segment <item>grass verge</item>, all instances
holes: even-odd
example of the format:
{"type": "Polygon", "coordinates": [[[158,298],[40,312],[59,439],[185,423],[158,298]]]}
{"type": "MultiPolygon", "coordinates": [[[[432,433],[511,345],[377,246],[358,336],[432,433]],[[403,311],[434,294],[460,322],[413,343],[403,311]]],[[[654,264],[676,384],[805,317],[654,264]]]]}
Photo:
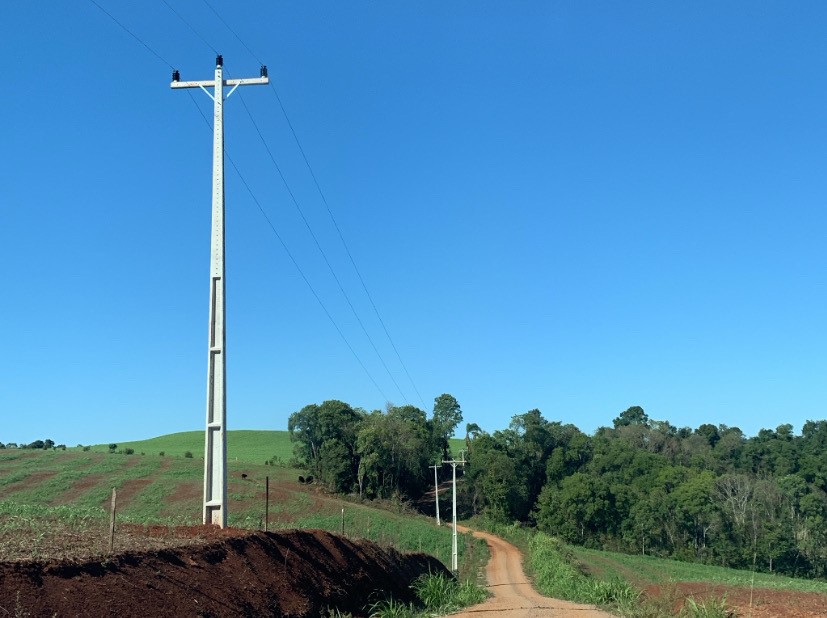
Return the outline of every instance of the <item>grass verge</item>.
{"type": "Polygon", "coordinates": [[[440,616],[452,613],[469,606],[480,603],[486,599],[488,595],[484,589],[469,581],[460,582],[455,579],[441,575],[430,574],[417,578],[412,587],[418,599],[418,604],[405,604],[397,602],[392,599],[380,601],[369,607],[371,618],[412,618],[440,616]]]}

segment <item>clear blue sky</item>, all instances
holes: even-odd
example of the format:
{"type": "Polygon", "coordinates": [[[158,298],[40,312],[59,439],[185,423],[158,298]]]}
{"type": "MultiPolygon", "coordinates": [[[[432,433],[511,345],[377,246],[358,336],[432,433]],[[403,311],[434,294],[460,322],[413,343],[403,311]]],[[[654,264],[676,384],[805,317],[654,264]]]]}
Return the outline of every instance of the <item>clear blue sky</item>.
{"type": "MultiPolygon", "coordinates": [[[[227,172],[228,428],[286,429],[289,414],[307,404],[335,397],[369,410],[407,401],[421,407],[445,391],[458,397],[466,419],[492,432],[531,408],[590,433],[633,404],[680,427],[719,422],[754,434],[761,428],[827,417],[825,306],[827,162],[827,5],[820,2],[241,2],[209,1],[268,70],[365,281],[422,398],[417,395],[376,319],[310,177],[271,88],[242,88],[226,102],[227,152],[384,395],[373,385],[332,326],[231,166],[227,172]],[[402,393],[384,370],[327,270],[244,109],[245,102],[402,393]]],[[[160,1],[97,1],[164,59],[158,59],[89,1],[10,3],[0,23],[4,91],[0,186],[0,259],[3,265],[0,442],[49,438],[69,444],[121,441],[204,427],[212,135],[187,92],[170,90],[170,63],[187,79],[211,79],[217,48],[231,76],[257,76],[258,62],[201,0],[167,0],[192,28],[160,1]]],[[[190,91],[209,118],[212,104],[202,92],[190,91]]]]}

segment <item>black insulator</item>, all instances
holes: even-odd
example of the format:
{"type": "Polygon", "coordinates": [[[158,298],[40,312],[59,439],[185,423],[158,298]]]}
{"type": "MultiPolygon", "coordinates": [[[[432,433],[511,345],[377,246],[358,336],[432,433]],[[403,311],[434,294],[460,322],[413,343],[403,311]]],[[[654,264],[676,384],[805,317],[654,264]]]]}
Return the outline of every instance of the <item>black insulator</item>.
{"type": "Polygon", "coordinates": [[[216,58],[216,66],[219,67],[223,66],[223,56],[219,54],[216,58]]]}
{"type": "Polygon", "coordinates": [[[265,65],[261,65],[260,70],[260,76],[264,78],[268,77],[268,73],[267,66],[265,65]]]}
{"type": "Polygon", "coordinates": [[[172,75],[172,81],[175,82],[179,82],[180,80],[180,72],[176,69],[174,69],[172,75]]]}

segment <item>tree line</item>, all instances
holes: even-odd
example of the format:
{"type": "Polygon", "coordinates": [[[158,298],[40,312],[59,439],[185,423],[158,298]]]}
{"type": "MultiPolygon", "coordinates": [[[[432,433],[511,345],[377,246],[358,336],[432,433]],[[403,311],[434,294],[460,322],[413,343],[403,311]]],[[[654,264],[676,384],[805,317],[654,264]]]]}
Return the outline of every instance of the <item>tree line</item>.
{"type": "MultiPolygon", "coordinates": [[[[694,429],[651,419],[640,406],[633,406],[619,414],[612,424],[588,436],[573,425],[545,419],[538,409],[514,416],[507,428],[489,434],[473,423],[465,425],[466,469],[458,492],[463,515],[480,515],[499,522],[528,524],[573,544],[809,577],[827,577],[827,421],[806,421],[799,436],[788,423],[747,438],[739,428],[705,423],[694,429]]],[[[337,400],[307,406],[290,417],[289,428],[299,462],[332,490],[372,497],[418,500],[434,480],[428,466],[448,456],[448,440],[463,418],[459,404],[451,395],[437,397],[431,418],[414,406],[389,406],[383,411],[364,412],[337,400]]]]}
{"type": "Polygon", "coordinates": [[[407,499],[421,496],[429,484],[428,466],[448,454],[448,440],[462,419],[462,412],[456,399],[447,393],[436,398],[430,419],[422,409],[410,405],[400,406],[388,405],[386,409],[367,412],[336,399],[308,405],[289,417],[288,430],[295,443],[294,452],[299,464],[312,472],[316,479],[335,492],[356,493],[361,497],[407,499]]]}
{"type": "Polygon", "coordinates": [[[66,450],[66,444],[56,444],[52,439],[47,439],[45,440],[36,440],[30,443],[21,443],[19,444],[14,442],[4,443],[0,442],[0,449],[24,449],[47,450],[53,449],[60,450],[66,450]]]}
{"type": "Polygon", "coordinates": [[[775,430],[765,429],[748,439],[738,427],[704,424],[695,429],[674,427],[667,421],[651,421],[642,408],[634,405],[614,419],[612,428],[601,427],[590,437],[572,425],[546,421],[537,409],[514,417],[506,430],[469,436],[469,480],[466,489],[471,511],[502,521],[522,521],[570,542],[597,548],[633,552],[810,577],[827,577],[827,421],[807,421],[798,437],[790,424],[779,425],[775,430]]]}

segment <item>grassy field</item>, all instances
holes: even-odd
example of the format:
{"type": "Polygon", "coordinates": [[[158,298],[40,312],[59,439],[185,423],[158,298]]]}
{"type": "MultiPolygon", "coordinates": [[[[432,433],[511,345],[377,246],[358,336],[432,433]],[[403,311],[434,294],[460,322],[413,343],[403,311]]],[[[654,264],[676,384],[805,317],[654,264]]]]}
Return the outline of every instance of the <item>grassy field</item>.
{"type": "MultiPolygon", "coordinates": [[[[293,457],[293,444],[287,431],[240,430],[229,430],[227,436],[228,461],[262,464],[274,457],[287,465],[293,457]]],[[[204,430],[174,433],[145,440],[118,443],[116,450],[133,449],[135,453],[157,456],[162,452],[168,456],[184,456],[187,451],[198,457],[204,453],[204,430]]],[[[90,452],[109,453],[109,444],[90,445],[90,452]]]]}
{"type": "MultiPolygon", "coordinates": [[[[203,432],[185,432],[146,440],[120,443],[112,454],[107,444],[65,450],[0,450],[0,561],[33,558],[67,558],[104,553],[112,488],[118,490],[118,521],[122,524],[165,526],[200,524],[203,474],[203,432]],[[125,448],[135,449],[133,454],[123,454],[125,448]],[[188,450],[194,454],[192,458],[183,456],[188,450]]],[[[451,532],[448,526],[436,527],[431,517],[376,508],[372,505],[325,494],[319,487],[302,485],[297,480],[302,472],[284,465],[264,465],[274,455],[283,462],[290,460],[292,449],[288,432],[231,431],[228,437],[228,519],[231,527],[262,529],[264,524],[266,477],[270,484],[269,528],[317,528],[341,532],[343,508],[345,534],[354,538],[365,538],[405,551],[424,551],[450,565],[451,532]]],[[[487,548],[469,538],[460,544],[460,559],[468,576],[474,576],[487,557],[487,548]]]]}
{"type": "MultiPolygon", "coordinates": [[[[227,436],[228,460],[237,462],[262,464],[274,458],[284,464],[289,464],[293,457],[293,445],[288,431],[244,430],[228,430],[227,436]]],[[[204,430],[169,434],[145,440],[117,443],[117,450],[132,449],[137,454],[156,455],[162,452],[169,456],[184,456],[187,451],[197,457],[204,452],[204,430]]],[[[463,439],[454,438],[449,441],[454,456],[459,456],[460,451],[466,447],[463,439]]],[[[90,452],[109,453],[109,443],[89,446],[90,452]]],[[[77,447],[68,450],[83,450],[77,447]]]]}
{"type": "Polygon", "coordinates": [[[726,586],[749,587],[784,590],[794,590],[827,594],[827,582],[793,578],[777,575],[747,571],[640,555],[628,555],[620,553],[594,550],[577,547],[570,547],[577,560],[603,579],[619,578],[636,585],[662,584],[674,581],[689,582],[706,582],[726,586]]]}

